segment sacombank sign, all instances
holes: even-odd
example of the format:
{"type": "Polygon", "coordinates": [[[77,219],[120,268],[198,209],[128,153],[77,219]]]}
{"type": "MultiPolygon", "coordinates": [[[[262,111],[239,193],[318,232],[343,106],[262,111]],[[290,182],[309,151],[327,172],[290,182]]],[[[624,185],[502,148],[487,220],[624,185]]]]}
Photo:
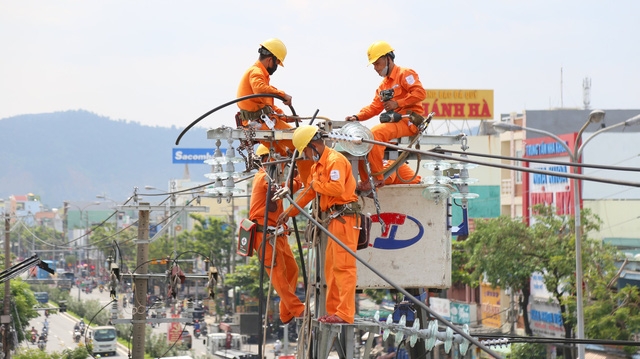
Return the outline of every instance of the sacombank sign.
{"type": "MultiPolygon", "coordinates": [[[[183,164],[193,163],[204,164],[205,160],[213,158],[215,150],[214,149],[192,148],[173,148],[172,153],[173,157],[172,163],[177,164],[183,164]]],[[[224,155],[226,153],[226,149],[221,149],[221,151],[224,155]]]]}

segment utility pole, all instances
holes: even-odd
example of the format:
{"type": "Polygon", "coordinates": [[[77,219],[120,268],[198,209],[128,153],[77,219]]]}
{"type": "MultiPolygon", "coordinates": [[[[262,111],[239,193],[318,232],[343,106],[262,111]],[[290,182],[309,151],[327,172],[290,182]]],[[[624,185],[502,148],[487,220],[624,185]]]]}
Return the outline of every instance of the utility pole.
{"type": "MultiPolygon", "coordinates": [[[[10,329],[10,280],[5,281],[5,282],[5,289],[3,305],[3,310],[2,323],[4,324],[3,343],[4,359],[10,359],[9,337],[10,329]]],[[[5,271],[11,267],[10,256],[10,218],[9,213],[5,213],[5,237],[4,241],[5,265],[5,271]]]]}
{"type": "MultiPolygon", "coordinates": [[[[134,281],[135,285],[132,322],[133,331],[132,344],[132,359],[144,359],[145,351],[145,335],[146,315],[147,293],[148,278],[144,276],[136,276],[134,281]]],[[[136,272],[143,275],[148,274],[149,246],[149,203],[145,203],[141,202],[140,205],[138,227],[138,239],[136,240],[137,250],[137,268],[136,272]]]]}

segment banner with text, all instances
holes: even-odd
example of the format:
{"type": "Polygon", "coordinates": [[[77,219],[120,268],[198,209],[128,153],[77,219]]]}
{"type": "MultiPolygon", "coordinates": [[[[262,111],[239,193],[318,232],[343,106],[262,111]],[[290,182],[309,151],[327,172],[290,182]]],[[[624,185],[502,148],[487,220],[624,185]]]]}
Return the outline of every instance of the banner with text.
{"type": "MultiPolygon", "coordinates": [[[[573,181],[566,177],[534,173],[524,173],[524,193],[529,194],[523,197],[524,216],[532,225],[533,207],[538,204],[542,204],[554,207],[558,215],[574,215],[574,200],[573,181]]],[[[560,175],[572,172],[571,163],[571,155],[563,145],[551,137],[525,139],[525,158],[550,160],[567,163],[567,165],[559,164],[529,163],[530,168],[554,172],[560,175]]],[[[558,136],[572,152],[575,141],[576,133],[558,136]]]]}
{"type": "MultiPolygon", "coordinates": [[[[204,164],[204,160],[210,159],[214,157],[215,149],[209,148],[172,148],[172,163],[177,164],[187,164],[191,163],[204,164]]],[[[226,153],[226,149],[222,147],[221,151],[223,155],[226,153]]]]}
{"type": "Polygon", "coordinates": [[[426,113],[435,112],[434,119],[462,120],[473,119],[477,120],[494,118],[494,99],[493,90],[474,90],[452,89],[425,89],[427,94],[423,104],[426,113]]]}
{"type": "Polygon", "coordinates": [[[501,315],[501,294],[500,287],[492,288],[490,284],[482,283],[480,288],[481,292],[480,298],[481,300],[481,318],[483,326],[495,328],[500,328],[502,324],[501,315]]]}

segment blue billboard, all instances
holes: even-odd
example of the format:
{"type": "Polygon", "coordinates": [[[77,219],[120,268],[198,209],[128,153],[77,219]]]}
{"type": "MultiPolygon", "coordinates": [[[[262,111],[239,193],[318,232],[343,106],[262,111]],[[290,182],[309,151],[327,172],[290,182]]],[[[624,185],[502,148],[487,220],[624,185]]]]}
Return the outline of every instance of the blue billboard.
{"type": "MultiPolygon", "coordinates": [[[[210,159],[214,157],[215,149],[211,148],[172,148],[172,163],[177,164],[182,164],[195,163],[204,164],[204,160],[210,159]]],[[[226,153],[226,149],[221,147],[221,151],[223,155],[226,153]]]]}

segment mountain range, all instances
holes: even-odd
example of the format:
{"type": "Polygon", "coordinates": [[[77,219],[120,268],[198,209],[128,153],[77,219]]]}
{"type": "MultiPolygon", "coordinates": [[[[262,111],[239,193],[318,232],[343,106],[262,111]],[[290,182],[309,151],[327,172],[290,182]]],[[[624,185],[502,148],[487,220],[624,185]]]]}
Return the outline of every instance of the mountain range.
{"type": "MultiPolygon", "coordinates": [[[[30,193],[40,197],[41,202],[48,208],[60,208],[64,201],[96,201],[96,195],[103,195],[119,203],[124,202],[133,192],[135,186],[144,192],[144,186],[152,186],[165,191],[170,180],[184,178],[186,164],[172,164],[172,148],[214,148],[214,141],[206,139],[206,128],[193,127],[182,139],[178,147],[174,144],[182,128],[153,127],[123,120],[115,120],[83,110],[50,113],[22,115],[0,119],[0,198],[5,199],[12,195],[24,195],[30,193]]],[[[203,175],[210,171],[210,166],[203,164],[189,164],[188,170],[192,181],[210,181],[203,175]]]]}

